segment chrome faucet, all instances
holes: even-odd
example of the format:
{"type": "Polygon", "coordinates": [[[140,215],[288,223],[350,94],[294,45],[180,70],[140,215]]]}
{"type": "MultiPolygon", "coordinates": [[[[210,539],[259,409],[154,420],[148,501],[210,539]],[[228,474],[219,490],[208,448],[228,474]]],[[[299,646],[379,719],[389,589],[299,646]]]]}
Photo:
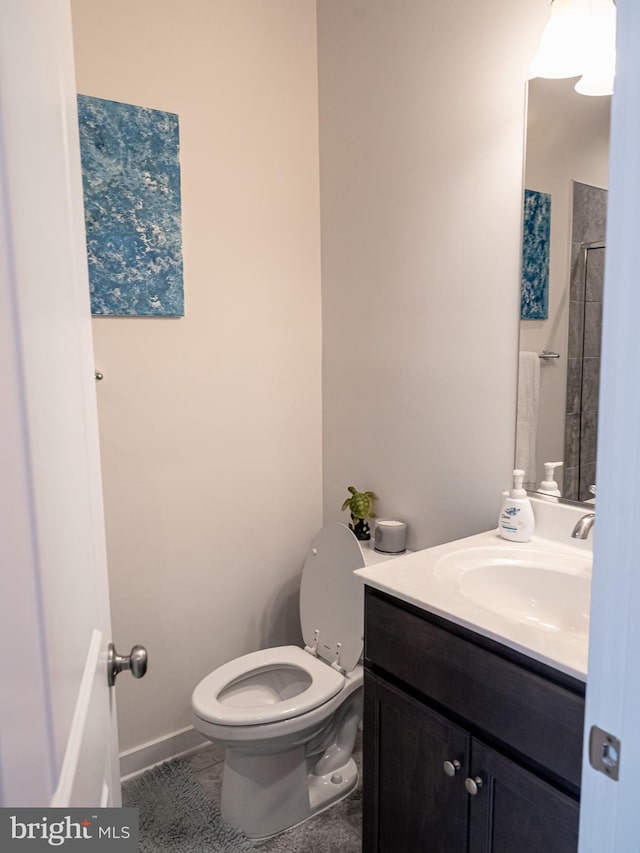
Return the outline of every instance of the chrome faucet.
{"type": "Polygon", "coordinates": [[[576,524],[571,534],[572,538],[582,540],[586,540],[595,522],[595,512],[590,512],[581,517],[576,524]]]}

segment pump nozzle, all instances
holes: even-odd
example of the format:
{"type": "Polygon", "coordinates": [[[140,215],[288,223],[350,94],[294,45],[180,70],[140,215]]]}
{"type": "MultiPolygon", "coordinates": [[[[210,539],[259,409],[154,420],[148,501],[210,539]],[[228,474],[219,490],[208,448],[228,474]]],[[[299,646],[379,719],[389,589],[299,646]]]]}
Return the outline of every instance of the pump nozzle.
{"type": "Polygon", "coordinates": [[[510,493],[511,498],[526,498],[526,491],[522,488],[525,474],[525,471],[520,469],[513,469],[513,487],[510,493]]]}
{"type": "Polygon", "coordinates": [[[544,462],[544,479],[540,485],[540,490],[549,491],[554,491],[558,489],[558,485],[555,479],[555,469],[562,466],[564,462],[560,461],[561,462],[544,462]]]}
{"type": "Polygon", "coordinates": [[[553,481],[554,479],[555,468],[560,467],[564,464],[561,460],[560,462],[544,462],[545,481],[553,481]]]}

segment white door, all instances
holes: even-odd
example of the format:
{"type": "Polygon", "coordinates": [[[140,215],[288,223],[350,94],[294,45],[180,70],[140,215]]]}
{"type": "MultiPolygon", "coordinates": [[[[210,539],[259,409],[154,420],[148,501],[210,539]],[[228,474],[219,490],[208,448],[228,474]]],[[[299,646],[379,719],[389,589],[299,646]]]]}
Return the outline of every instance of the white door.
{"type": "Polygon", "coordinates": [[[640,337],[637,326],[640,319],[639,252],[640,217],[640,4],[635,0],[617,0],[617,72],[612,108],[611,148],[598,447],[598,491],[596,515],[590,637],[589,674],[587,689],[585,751],[583,765],[580,838],[580,853],[625,853],[640,850],[638,775],[640,764],[640,380],[640,337]],[[593,724],[621,739],[619,782],[593,769],[588,760],[588,735],[593,724]]]}
{"type": "Polygon", "coordinates": [[[120,805],[120,796],[114,691],[107,684],[107,646],[111,638],[91,330],[69,0],[2,0],[0,7],[0,649],[0,806],[120,805]]]}

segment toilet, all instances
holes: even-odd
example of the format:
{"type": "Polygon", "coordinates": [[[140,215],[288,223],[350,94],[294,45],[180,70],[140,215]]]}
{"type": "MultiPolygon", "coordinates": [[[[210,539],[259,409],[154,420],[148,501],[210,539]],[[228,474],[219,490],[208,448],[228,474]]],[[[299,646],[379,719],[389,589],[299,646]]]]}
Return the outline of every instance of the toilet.
{"type": "Polygon", "coordinates": [[[304,564],[300,594],[300,618],[305,647],[283,646],[250,653],[224,664],[203,679],[194,690],[192,701],[195,728],[206,737],[225,747],[221,808],[223,819],[254,839],[272,836],[308,818],[348,795],[358,783],[358,773],[352,754],[362,712],[363,670],[359,663],[363,646],[363,590],[352,571],[365,566],[364,553],[352,531],[341,523],[330,523],[314,538],[304,564]]]}

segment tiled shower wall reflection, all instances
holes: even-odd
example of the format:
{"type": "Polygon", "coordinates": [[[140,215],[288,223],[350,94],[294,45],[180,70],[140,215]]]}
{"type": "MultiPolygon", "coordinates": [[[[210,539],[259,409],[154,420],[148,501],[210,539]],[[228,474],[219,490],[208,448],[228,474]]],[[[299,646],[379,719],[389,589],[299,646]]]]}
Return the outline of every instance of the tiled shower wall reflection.
{"type": "Polygon", "coordinates": [[[590,498],[589,486],[596,482],[596,456],[604,268],[605,248],[585,248],[584,244],[604,242],[606,233],[607,191],[574,181],[572,224],[571,291],[569,317],[567,400],[565,436],[565,454],[564,497],[575,500],[586,500],[590,498]]]}

